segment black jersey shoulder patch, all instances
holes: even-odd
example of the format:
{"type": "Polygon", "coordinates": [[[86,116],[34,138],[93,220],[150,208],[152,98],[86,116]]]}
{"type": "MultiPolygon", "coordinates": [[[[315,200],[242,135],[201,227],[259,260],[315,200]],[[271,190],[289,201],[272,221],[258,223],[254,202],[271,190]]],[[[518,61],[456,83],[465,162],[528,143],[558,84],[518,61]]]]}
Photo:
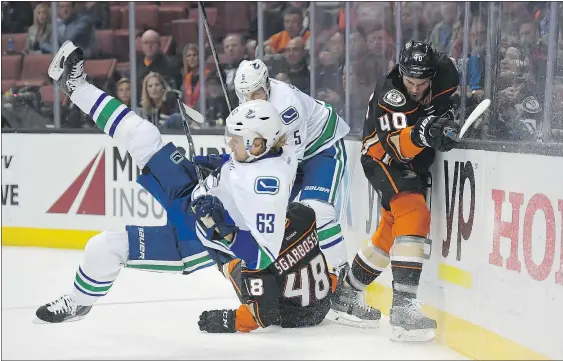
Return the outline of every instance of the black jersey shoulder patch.
{"type": "Polygon", "coordinates": [[[383,101],[388,104],[394,107],[398,107],[402,106],[406,104],[406,97],[399,91],[395,89],[390,89],[383,97],[383,101]]]}

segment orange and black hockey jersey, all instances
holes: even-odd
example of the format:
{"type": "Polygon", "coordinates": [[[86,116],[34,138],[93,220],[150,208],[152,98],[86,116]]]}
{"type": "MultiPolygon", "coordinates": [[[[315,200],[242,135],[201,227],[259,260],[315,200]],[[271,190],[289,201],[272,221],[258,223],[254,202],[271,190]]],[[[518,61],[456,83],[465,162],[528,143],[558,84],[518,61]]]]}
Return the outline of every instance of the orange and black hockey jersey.
{"type": "Polygon", "coordinates": [[[369,156],[377,161],[389,165],[393,162],[407,163],[412,162],[429,164],[420,164],[420,166],[429,167],[434,157],[434,150],[430,148],[420,148],[413,144],[410,135],[411,128],[420,118],[432,115],[440,116],[451,110],[452,106],[450,97],[457,90],[459,83],[459,77],[456,67],[446,55],[441,52],[438,63],[436,75],[433,80],[429,89],[421,102],[416,102],[410,98],[403,84],[398,65],[394,67],[378,85],[370,98],[364,126],[362,145],[362,153],[369,156]]]}

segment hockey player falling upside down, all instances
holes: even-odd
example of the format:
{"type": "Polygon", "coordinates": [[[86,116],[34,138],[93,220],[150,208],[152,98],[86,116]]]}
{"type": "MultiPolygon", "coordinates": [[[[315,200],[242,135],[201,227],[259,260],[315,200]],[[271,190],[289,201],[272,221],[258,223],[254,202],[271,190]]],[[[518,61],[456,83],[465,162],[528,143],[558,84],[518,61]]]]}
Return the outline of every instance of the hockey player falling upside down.
{"type": "MultiPolygon", "coordinates": [[[[176,263],[180,270],[187,268],[186,259],[206,256],[202,244],[207,247],[226,278],[230,280],[242,304],[237,310],[212,310],[203,312],[198,323],[200,330],[214,333],[246,331],[273,325],[291,328],[318,325],[329,311],[332,285],[326,261],[318,245],[314,210],[299,203],[288,203],[291,185],[295,177],[297,165],[295,154],[284,145],[279,114],[270,103],[258,100],[243,104],[230,114],[226,122],[226,143],[233,153],[229,161],[206,178],[203,188],[199,186],[194,164],[185,159],[172,143],[164,144],[157,128],[85,80],[82,49],[67,41],[55,56],[48,73],[81,110],[90,114],[101,129],[126,148],[142,170],[138,182],[160,202],[167,212],[169,225],[159,228],[162,232],[143,233],[145,246],[142,259],[147,264],[176,263]],[[295,284],[310,286],[296,290],[295,284]]],[[[131,242],[125,233],[104,232],[90,240],[72,292],[38,309],[36,314],[41,321],[54,323],[80,319],[89,312],[93,303],[107,291],[119,273],[121,265],[137,261],[140,255],[139,242],[131,242]]]]}
{"type": "Polygon", "coordinates": [[[430,214],[426,206],[424,195],[428,170],[433,161],[435,150],[444,152],[452,149],[456,143],[460,125],[454,122],[451,97],[458,87],[458,74],[454,65],[445,54],[436,52],[429,43],[409,41],[401,49],[399,62],[371,95],[364,128],[361,162],[366,176],[370,183],[379,193],[383,209],[380,223],[369,244],[360,250],[355,257],[345,285],[349,292],[358,292],[375,280],[391,262],[393,281],[393,299],[389,323],[393,326],[392,339],[402,341],[422,341],[432,339],[437,326],[436,321],[424,316],[417,301],[417,293],[422,267],[425,240],[430,228],[430,214]]]}

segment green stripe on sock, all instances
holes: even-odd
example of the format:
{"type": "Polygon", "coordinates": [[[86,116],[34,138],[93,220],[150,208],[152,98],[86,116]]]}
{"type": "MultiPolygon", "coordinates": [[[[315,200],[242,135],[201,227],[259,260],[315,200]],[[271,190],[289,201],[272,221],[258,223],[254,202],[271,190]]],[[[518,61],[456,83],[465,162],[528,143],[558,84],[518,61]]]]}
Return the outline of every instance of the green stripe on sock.
{"type": "Polygon", "coordinates": [[[106,292],[110,289],[113,284],[113,283],[108,286],[99,286],[101,287],[92,286],[81,279],[80,275],[77,272],[75,279],[76,282],[83,288],[88,291],[97,293],[106,292]]]}
{"type": "Polygon", "coordinates": [[[121,104],[121,103],[114,98],[111,98],[111,99],[104,107],[97,118],[96,121],[97,126],[103,131],[104,131],[107,123],[116,110],[121,104]]]}
{"type": "Polygon", "coordinates": [[[340,233],[341,233],[341,228],[340,224],[325,230],[319,231],[318,234],[319,242],[323,242],[323,241],[332,237],[340,233]]]}
{"type": "Polygon", "coordinates": [[[334,203],[338,194],[338,189],[343,173],[344,165],[343,154],[343,150],[340,143],[342,141],[338,141],[334,144],[337,151],[336,157],[337,161],[337,170],[336,179],[334,183],[331,188],[331,193],[329,201],[330,203],[334,203]]]}
{"type": "Polygon", "coordinates": [[[127,268],[131,268],[145,270],[163,271],[170,272],[181,272],[183,271],[185,267],[184,265],[180,266],[169,266],[163,265],[143,264],[127,264],[126,266],[127,268]]]}
{"type": "Polygon", "coordinates": [[[208,255],[201,257],[194,260],[188,261],[189,262],[184,262],[184,267],[187,268],[195,266],[202,263],[210,261],[211,259],[208,255]]]}

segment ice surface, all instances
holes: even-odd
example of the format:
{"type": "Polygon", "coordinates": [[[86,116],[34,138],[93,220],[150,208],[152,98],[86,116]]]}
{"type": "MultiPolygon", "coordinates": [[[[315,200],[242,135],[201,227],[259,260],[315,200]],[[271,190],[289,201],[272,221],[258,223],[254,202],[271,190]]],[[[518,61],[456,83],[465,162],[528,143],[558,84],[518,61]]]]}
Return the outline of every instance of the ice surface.
{"type": "Polygon", "coordinates": [[[248,334],[208,334],[198,331],[197,322],[200,312],[207,309],[236,308],[238,302],[230,286],[213,267],[189,276],[165,274],[124,269],[108,294],[96,304],[86,318],[78,322],[39,325],[32,323],[36,308],[66,293],[72,286],[76,268],[82,257],[81,251],[9,247],[2,247],[2,359],[217,359],[221,360],[240,359],[419,359],[468,359],[445,346],[437,343],[419,344],[392,343],[389,339],[390,327],[385,317],[379,330],[365,330],[336,325],[326,321],[321,326],[305,329],[284,329],[273,327],[248,334]]]}

